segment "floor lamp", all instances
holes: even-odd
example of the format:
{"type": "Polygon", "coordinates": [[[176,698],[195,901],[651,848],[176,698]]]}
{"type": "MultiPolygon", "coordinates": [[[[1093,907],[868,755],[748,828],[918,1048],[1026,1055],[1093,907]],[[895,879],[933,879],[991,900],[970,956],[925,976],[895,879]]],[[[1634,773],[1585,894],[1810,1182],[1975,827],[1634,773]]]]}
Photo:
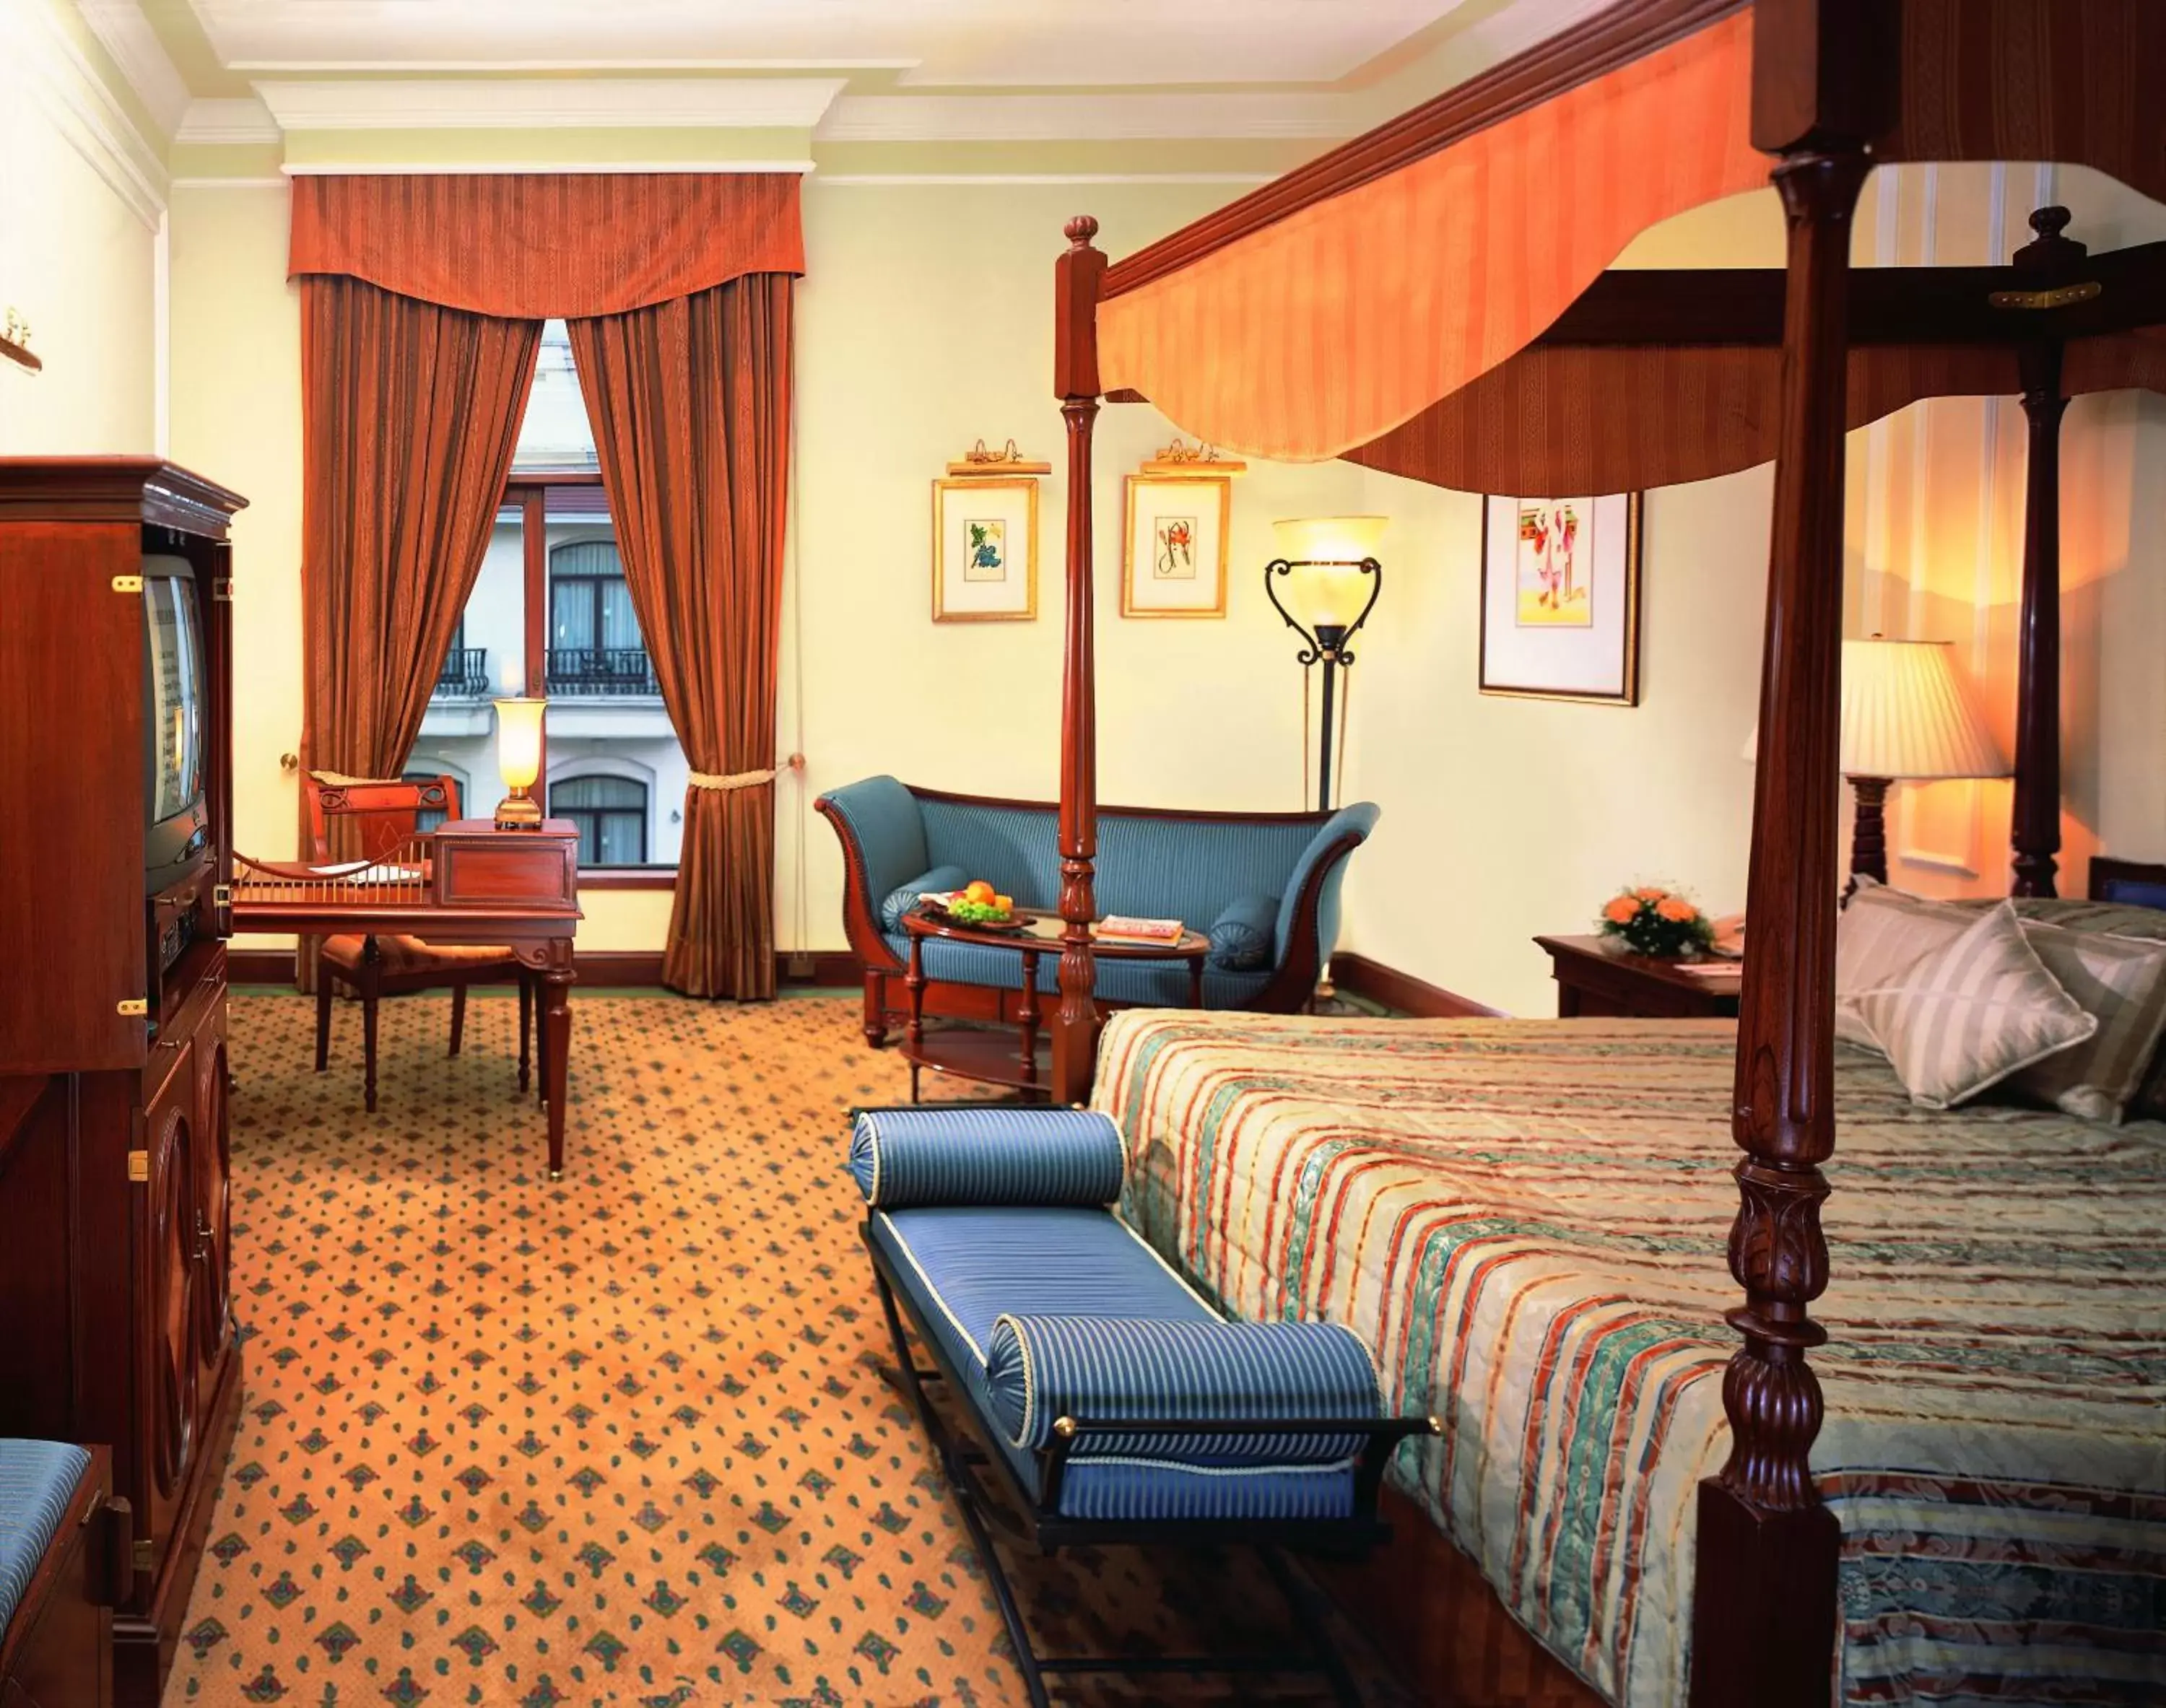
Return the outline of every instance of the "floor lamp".
{"type": "Polygon", "coordinates": [[[1284,619],[1306,642],[1296,656],[1305,670],[1320,662],[1323,667],[1318,809],[1328,812],[1332,807],[1332,767],[1336,676],[1355,662],[1348,644],[1371,614],[1381,590],[1381,568],[1375,552],[1389,519],[1376,516],[1345,516],[1279,521],[1274,525],[1280,555],[1265,567],[1266,595],[1284,619]]]}

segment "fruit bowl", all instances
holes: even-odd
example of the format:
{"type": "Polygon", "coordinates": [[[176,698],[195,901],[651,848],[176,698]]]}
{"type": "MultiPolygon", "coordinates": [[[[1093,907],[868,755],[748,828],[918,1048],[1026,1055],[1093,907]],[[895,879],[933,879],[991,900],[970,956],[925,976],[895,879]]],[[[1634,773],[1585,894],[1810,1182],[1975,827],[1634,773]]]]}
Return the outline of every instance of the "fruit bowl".
{"type": "Polygon", "coordinates": [[[1012,897],[998,894],[991,885],[979,880],[961,889],[943,894],[929,893],[920,898],[923,910],[949,923],[980,930],[1002,930],[1019,927],[1022,923],[1016,915],[1012,897]]]}

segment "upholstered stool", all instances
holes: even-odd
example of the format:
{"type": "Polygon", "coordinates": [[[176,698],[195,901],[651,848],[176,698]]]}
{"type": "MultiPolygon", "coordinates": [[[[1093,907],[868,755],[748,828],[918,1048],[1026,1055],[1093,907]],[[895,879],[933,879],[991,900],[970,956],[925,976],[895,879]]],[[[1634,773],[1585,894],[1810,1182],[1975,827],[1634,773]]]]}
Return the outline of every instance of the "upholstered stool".
{"type": "Polygon", "coordinates": [[[131,1537],[128,1505],[111,1500],[108,1451],[54,1442],[0,1438],[0,1702],[12,1708],[109,1708],[112,1689],[111,1610],[128,1580],[131,1537]]]}
{"type": "Polygon", "coordinates": [[[1277,1555],[1281,1547],[1358,1553],[1389,1533],[1376,1515],[1377,1489],[1393,1449],[1408,1436],[1436,1431],[1434,1419],[1386,1417],[1366,1346],[1337,1324],[1228,1322],[1107,1208],[1122,1189],[1124,1149],[1111,1120],[1081,1110],[951,1105],[861,1110],[854,1119],[848,1166],[869,1206],[863,1231],[906,1389],[937,1449],[994,1588],[1033,1704],[1045,1708],[1045,1672],[1318,1672],[1345,1703],[1359,1700],[1318,1618],[1292,1621],[1315,1637],[1310,1647],[1278,1656],[1053,1657],[1038,1655],[992,1543],[989,1522],[1045,1550],[1073,1544],[1257,1544],[1297,1611],[1313,1594],[1277,1555]],[[944,1384],[985,1451],[957,1439],[925,1390],[944,1384]],[[903,1316],[935,1368],[918,1365],[903,1316]]]}

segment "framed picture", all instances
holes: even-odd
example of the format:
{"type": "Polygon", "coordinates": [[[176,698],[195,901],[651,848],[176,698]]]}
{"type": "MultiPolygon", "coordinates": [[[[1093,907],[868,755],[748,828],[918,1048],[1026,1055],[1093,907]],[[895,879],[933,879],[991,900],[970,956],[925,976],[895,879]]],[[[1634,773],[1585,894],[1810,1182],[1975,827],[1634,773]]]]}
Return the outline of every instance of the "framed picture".
{"type": "Polygon", "coordinates": [[[1035,478],[975,477],[938,478],[932,482],[932,615],[935,621],[1030,620],[1037,615],[1038,482],[1035,478]]]}
{"type": "Polygon", "coordinates": [[[1129,617],[1224,617],[1232,479],[1225,474],[1143,474],[1126,477],[1122,614],[1129,617]]]}
{"type": "Polygon", "coordinates": [[[1639,610],[1642,551],[1642,494],[1588,497],[1488,497],[1484,499],[1479,689],[1485,693],[1635,705],[1639,698],[1639,610]]]}

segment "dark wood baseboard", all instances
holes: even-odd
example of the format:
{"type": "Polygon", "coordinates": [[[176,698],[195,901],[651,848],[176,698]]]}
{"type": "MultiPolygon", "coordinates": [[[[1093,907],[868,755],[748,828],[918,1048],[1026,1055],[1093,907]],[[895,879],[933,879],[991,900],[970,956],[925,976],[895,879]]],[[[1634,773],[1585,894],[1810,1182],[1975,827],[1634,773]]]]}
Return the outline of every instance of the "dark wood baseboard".
{"type": "MultiPolygon", "coordinates": [[[[574,967],[578,983],[593,988],[662,988],[662,952],[575,950],[574,967]]],[[[778,983],[793,987],[858,988],[863,978],[855,957],[846,951],[813,952],[801,957],[785,952],[777,955],[778,983]]],[[[293,982],[293,956],[291,951],[246,949],[228,951],[228,978],[234,984],[280,985],[293,982]]]]}
{"type": "Polygon", "coordinates": [[[1419,1018],[1502,1018],[1502,1012],[1356,953],[1334,953],[1330,962],[1333,981],[1338,988],[1410,1016],[1419,1018]]]}

